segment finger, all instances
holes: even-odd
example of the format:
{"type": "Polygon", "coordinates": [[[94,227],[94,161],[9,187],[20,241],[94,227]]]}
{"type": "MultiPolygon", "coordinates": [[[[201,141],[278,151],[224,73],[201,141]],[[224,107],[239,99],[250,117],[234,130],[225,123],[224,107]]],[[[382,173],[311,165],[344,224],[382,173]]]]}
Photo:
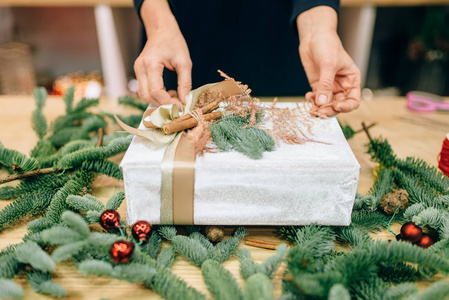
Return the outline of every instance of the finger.
{"type": "Polygon", "coordinates": [[[333,107],[327,106],[329,107],[319,108],[317,112],[319,116],[329,117],[337,115],[339,112],[333,109],[333,107]]]}
{"type": "Polygon", "coordinates": [[[172,103],[171,102],[171,98],[168,92],[162,89],[163,90],[154,90],[150,92],[150,97],[152,98],[160,104],[157,106],[168,104],[172,103]]]}
{"type": "Polygon", "coordinates": [[[190,61],[188,62],[182,63],[178,66],[177,70],[178,76],[178,91],[179,99],[182,103],[186,103],[186,97],[191,90],[192,86],[191,73],[192,66],[190,61]]]}
{"type": "Polygon", "coordinates": [[[320,72],[320,76],[318,85],[316,93],[316,104],[320,106],[324,105],[328,103],[332,100],[332,95],[335,77],[335,69],[331,66],[326,65],[321,67],[320,72]]]}
{"type": "Polygon", "coordinates": [[[315,103],[315,94],[313,92],[309,92],[305,94],[306,101],[311,103],[315,103]]]}
{"type": "Polygon", "coordinates": [[[339,102],[333,105],[334,110],[340,112],[349,112],[354,110],[358,108],[361,102],[354,99],[346,99],[345,101],[339,102]]]}
{"type": "Polygon", "coordinates": [[[176,90],[169,90],[168,92],[170,96],[170,97],[174,98],[178,98],[176,90]]]}
{"type": "Polygon", "coordinates": [[[141,99],[146,102],[154,104],[150,96],[149,95],[149,91],[148,87],[147,78],[145,71],[140,68],[141,67],[135,66],[135,71],[136,77],[138,84],[138,94],[141,99]]]}

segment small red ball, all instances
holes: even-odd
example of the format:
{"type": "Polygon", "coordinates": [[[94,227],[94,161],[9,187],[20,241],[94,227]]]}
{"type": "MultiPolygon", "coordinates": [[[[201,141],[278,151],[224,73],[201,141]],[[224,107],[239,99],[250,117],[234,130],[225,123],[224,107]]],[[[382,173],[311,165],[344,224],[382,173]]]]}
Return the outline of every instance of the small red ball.
{"type": "Polygon", "coordinates": [[[412,243],[415,243],[422,239],[423,232],[422,234],[422,229],[417,226],[412,222],[406,222],[401,228],[401,235],[403,239],[412,243]]]}
{"type": "Polygon", "coordinates": [[[112,209],[104,210],[100,217],[100,224],[103,228],[107,230],[114,229],[120,227],[120,216],[118,212],[112,209]]]}
{"type": "Polygon", "coordinates": [[[118,240],[112,244],[110,251],[111,258],[114,262],[119,263],[126,263],[131,257],[134,250],[134,243],[129,241],[123,240],[118,240]]]}
{"type": "Polygon", "coordinates": [[[140,242],[147,242],[148,239],[150,235],[151,229],[151,225],[149,222],[145,221],[142,220],[135,223],[132,227],[132,234],[134,238],[140,242]]]}
{"type": "Polygon", "coordinates": [[[434,240],[427,234],[424,233],[422,236],[421,240],[416,244],[421,247],[426,249],[433,245],[434,244],[434,240]]]}

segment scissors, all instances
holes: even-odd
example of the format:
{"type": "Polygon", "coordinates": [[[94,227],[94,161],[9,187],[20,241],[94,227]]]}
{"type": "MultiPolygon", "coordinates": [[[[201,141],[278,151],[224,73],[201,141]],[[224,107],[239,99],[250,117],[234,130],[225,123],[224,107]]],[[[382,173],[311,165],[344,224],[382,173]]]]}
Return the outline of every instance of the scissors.
{"type": "Polygon", "coordinates": [[[444,98],[434,94],[424,92],[416,91],[412,91],[406,94],[407,102],[407,107],[411,110],[422,112],[445,111],[449,112],[449,102],[445,102],[444,98]]]}

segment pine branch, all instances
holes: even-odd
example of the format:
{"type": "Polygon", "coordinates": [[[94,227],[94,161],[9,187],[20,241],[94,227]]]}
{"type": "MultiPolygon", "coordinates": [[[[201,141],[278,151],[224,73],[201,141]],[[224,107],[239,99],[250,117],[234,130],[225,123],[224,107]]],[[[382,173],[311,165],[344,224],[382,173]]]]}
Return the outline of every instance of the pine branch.
{"type": "Polygon", "coordinates": [[[11,253],[6,253],[0,256],[0,281],[2,278],[7,279],[12,279],[20,270],[20,264],[17,260],[14,253],[11,250],[11,253]]]}
{"type": "Polygon", "coordinates": [[[118,103],[123,105],[136,108],[142,111],[143,112],[148,108],[148,104],[143,102],[144,101],[139,101],[136,97],[128,96],[123,96],[118,99],[118,103]]]}
{"type": "Polygon", "coordinates": [[[243,298],[237,282],[232,274],[222,266],[219,262],[210,259],[205,261],[202,265],[201,269],[204,281],[206,284],[209,291],[214,298],[218,300],[234,299],[238,300],[243,298]]]}
{"type": "Polygon", "coordinates": [[[98,199],[94,197],[89,195],[89,196],[85,195],[84,197],[76,195],[69,195],[66,200],[67,206],[74,210],[86,212],[91,210],[100,211],[101,211],[105,210],[105,206],[98,199]]]}
{"type": "Polygon", "coordinates": [[[28,158],[23,154],[15,150],[5,148],[2,146],[0,146],[0,165],[2,165],[8,169],[8,171],[18,173],[28,172],[39,168],[39,164],[37,160],[33,158],[28,158]]]}
{"type": "Polygon", "coordinates": [[[67,208],[66,200],[68,196],[74,194],[78,194],[82,192],[84,188],[89,187],[92,183],[94,178],[92,174],[90,173],[77,172],[74,177],[65,184],[55,195],[52,199],[45,216],[49,219],[55,223],[58,223],[61,215],[63,211],[67,208]]]}
{"type": "Polygon", "coordinates": [[[289,249],[286,244],[281,244],[276,250],[276,254],[268,258],[259,265],[257,272],[265,275],[269,278],[272,279],[275,273],[278,269],[285,256],[289,251],[289,249]]]}
{"type": "Polygon", "coordinates": [[[9,225],[14,222],[24,217],[35,213],[42,212],[49,206],[52,198],[56,192],[51,190],[40,190],[34,193],[28,193],[21,196],[5,207],[0,211],[0,232],[9,225]]]}
{"type": "Polygon", "coordinates": [[[63,100],[66,106],[66,113],[67,115],[73,112],[73,105],[75,90],[75,86],[71,85],[73,86],[68,87],[64,95],[63,96],[63,100]]]}
{"type": "Polygon", "coordinates": [[[55,249],[51,255],[52,259],[56,262],[58,263],[69,259],[75,256],[85,249],[86,244],[87,243],[83,240],[75,242],[60,246],[56,249],[55,249]]]}
{"type": "Polygon", "coordinates": [[[73,110],[73,113],[79,113],[83,112],[87,109],[93,106],[97,106],[99,103],[99,99],[97,98],[82,98],[78,103],[73,110]]]}
{"type": "Polygon", "coordinates": [[[171,268],[171,267],[175,261],[177,254],[175,251],[174,247],[169,246],[169,247],[164,248],[158,256],[157,258],[157,262],[159,266],[166,268],[171,268]]]}
{"type": "Polygon", "coordinates": [[[97,173],[104,174],[110,177],[115,178],[121,180],[123,180],[123,173],[122,171],[117,164],[111,161],[105,160],[89,160],[91,161],[86,161],[82,163],[80,169],[87,171],[91,171],[97,173]]]}
{"type": "Polygon", "coordinates": [[[122,191],[121,191],[117,193],[108,200],[106,204],[106,209],[112,209],[116,210],[120,207],[122,203],[125,198],[125,193],[122,191]]]}
{"type": "Polygon", "coordinates": [[[24,297],[24,292],[21,286],[19,285],[15,282],[14,281],[0,278],[0,298],[3,299],[20,299],[24,297]]]}
{"type": "Polygon", "coordinates": [[[245,300],[269,300],[273,299],[272,289],[272,285],[270,279],[265,275],[261,273],[257,273],[249,278],[246,283],[244,287],[244,291],[243,295],[245,300]]]}
{"type": "Polygon", "coordinates": [[[80,263],[78,266],[79,271],[85,275],[86,276],[90,275],[103,276],[111,276],[113,271],[113,268],[111,264],[106,262],[102,260],[98,260],[90,259],[91,260],[86,260],[80,263]]]}
{"type": "Polygon", "coordinates": [[[49,156],[55,155],[56,151],[56,149],[51,142],[47,139],[41,139],[43,140],[39,140],[35,147],[31,150],[30,156],[37,159],[41,168],[43,167],[41,164],[41,159],[51,157],[49,156]]]}
{"type": "Polygon", "coordinates": [[[47,253],[40,248],[36,243],[29,241],[28,242],[21,244],[16,247],[15,255],[17,260],[22,263],[29,264],[34,268],[46,272],[51,272],[55,270],[56,266],[54,262],[47,253]]]}
{"type": "Polygon", "coordinates": [[[259,264],[252,260],[251,257],[251,253],[249,250],[245,249],[239,249],[237,253],[237,256],[239,260],[240,266],[240,274],[242,278],[246,281],[249,277],[257,273],[259,265],[259,264]]]}
{"type": "Polygon", "coordinates": [[[315,225],[308,225],[299,229],[296,236],[295,240],[296,244],[309,249],[313,252],[315,257],[321,257],[331,252],[335,247],[335,233],[328,227],[321,226],[315,225]]]}
{"type": "Polygon", "coordinates": [[[30,285],[36,293],[44,294],[48,294],[54,297],[64,297],[68,294],[65,289],[55,282],[51,280],[51,274],[46,272],[37,271],[27,272],[27,278],[30,285]]]}

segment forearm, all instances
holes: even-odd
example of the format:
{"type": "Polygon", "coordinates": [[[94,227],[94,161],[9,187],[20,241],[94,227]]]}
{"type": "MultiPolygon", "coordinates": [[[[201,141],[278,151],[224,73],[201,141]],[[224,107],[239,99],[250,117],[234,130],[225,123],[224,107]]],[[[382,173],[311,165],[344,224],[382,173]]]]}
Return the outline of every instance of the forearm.
{"type": "Polygon", "coordinates": [[[298,30],[300,42],[307,42],[311,40],[315,35],[323,33],[334,32],[336,33],[337,27],[338,19],[336,11],[332,8],[328,6],[318,6],[302,12],[297,18],[296,22],[298,30]]]}
{"type": "Polygon", "coordinates": [[[179,32],[179,28],[176,20],[170,8],[167,0],[145,0],[141,6],[140,15],[143,21],[146,32],[148,37],[158,32],[171,31],[175,30],[179,32]]]}

